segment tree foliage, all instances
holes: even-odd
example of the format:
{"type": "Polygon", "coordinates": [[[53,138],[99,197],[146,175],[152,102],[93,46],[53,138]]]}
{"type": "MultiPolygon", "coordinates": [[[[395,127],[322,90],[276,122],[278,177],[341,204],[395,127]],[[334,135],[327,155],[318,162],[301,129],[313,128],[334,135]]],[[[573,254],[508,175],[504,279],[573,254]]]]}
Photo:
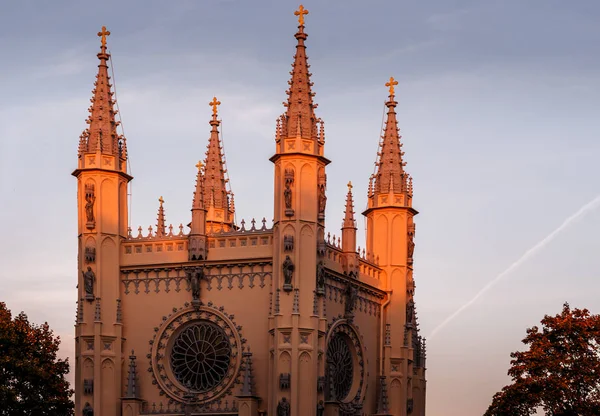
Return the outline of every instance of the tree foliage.
{"type": "Polygon", "coordinates": [[[600,415],[600,315],[591,315],[588,310],[571,309],[566,302],[560,315],[543,317],[541,330],[536,326],[527,330],[527,336],[521,341],[530,347],[528,351],[511,353],[511,367],[508,372],[513,382],[494,395],[492,403],[484,416],[527,416],[535,414],[535,408],[542,407],[548,416],[585,416],[600,415]]]}
{"type": "Polygon", "coordinates": [[[65,377],[69,370],[68,359],[61,360],[56,357],[60,342],[60,338],[54,336],[47,323],[37,325],[30,323],[26,315],[22,312],[13,318],[5,303],[0,302],[0,416],[6,416],[37,415],[42,416],[73,415],[73,403],[70,398],[73,393],[65,377]]]}

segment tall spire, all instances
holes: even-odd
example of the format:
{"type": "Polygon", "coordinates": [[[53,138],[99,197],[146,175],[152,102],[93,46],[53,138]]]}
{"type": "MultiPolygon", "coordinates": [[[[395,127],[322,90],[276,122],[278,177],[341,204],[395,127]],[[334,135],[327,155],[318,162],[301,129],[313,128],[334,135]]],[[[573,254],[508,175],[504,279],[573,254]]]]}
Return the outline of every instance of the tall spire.
{"type": "Polygon", "coordinates": [[[204,206],[208,211],[207,221],[229,225],[233,225],[233,213],[229,198],[227,171],[225,167],[224,155],[222,151],[218,128],[221,122],[218,118],[218,107],[221,103],[215,96],[209,104],[212,108],[212,117],[209,123],[212,127],[205,159],[203,175],[204,197],[204,206]]]}
{"type": "Polygon", "coordinates": [[[354,216],[354,210],[352,190],[353,186],[351,182],[347,183],[348,190],[346,198],[345,211],[345,215],[342,228],[356,228],[356,224],[354,216]]]}
{"type": "Polygon", "coordinates": [[[409,192],[409,175],[403,170],[406,164],[403,160],[404,153],[401,149],[402,145],[400,141],[399,129],[397,123],[395,108],[397,105],[394,88],[398,83],[392,76],[385,86],[389,87],[389,96],[385,105],[388,108],[386,124],[379,151],[373,192],[376,194],[407,194],[408,198],[412,197],[412,191],[409,192]]]}
{"type": "Polygon", "coordinates": [[[313,110],[318,106],[312,102],[315,94],[310,90],[313,84],[310,80],[311,75],[309,71],[310,66],[307,62],[306,49],[305,42],[308,36],[304,31],[304,16],[309,13],[301,4],[295,14],[299,20],[298,32],[294,35],[297,40],[296,52],[292,66],[291,79],[288,83],[290,87],[286,92],[288,96],[288,101],[283,103],[287,110],[284,116],[282,131],[284,138],[291,138],[299,136],[304,139],[317,139],[318,134],[317,127],[318,120],[313,110]]]}
{"type": "Polygon", "coordinates": [[[162,237],[166,235],[166,227],[165,223],[164,206],[163,208],[164,200],[162,196],[158,199],[159,201],[159,206],[157,219],[157,223],[156,228],[157,226],[156,236],[158,237],[162,237]]]}
{"type": "Polygon", "coordinates": [[[122,159],[126,159],[126,148],[124,145],[124,138],[119,136],[116,129],[120,122],[115,120],[115,115],[118,112],[114,110],[113,92],[111,90],[110,78],[108,74],[108,62],[110,55],[107,51],[106,42],[106,38],[111,33],[103,26],[101,32],[97,33],[101,40],[101,48],[97,56],[100,61],[98,68],[99,68],[92,92],[91,105],[89,109],[90,114],[86,122],[90,125],[83,133],[80,139],[79,152],[80,157],[83,153],[99,151],[104,154],[108,154],[118,156],[122,159]]]}

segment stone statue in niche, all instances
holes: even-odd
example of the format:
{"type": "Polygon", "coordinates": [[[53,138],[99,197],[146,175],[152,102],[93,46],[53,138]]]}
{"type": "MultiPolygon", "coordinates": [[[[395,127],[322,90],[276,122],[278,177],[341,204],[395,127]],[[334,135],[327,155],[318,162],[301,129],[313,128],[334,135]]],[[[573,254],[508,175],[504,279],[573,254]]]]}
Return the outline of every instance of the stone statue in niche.
{"type": "Polygon", "coordinates": [[[318,205],[319,215],[320,213],[322,217],[323,216],[326,208],[327,197],[325,191],[325,184],[320,184],[318,187],[318,205]]]}
{"type": "Polygon", "coordinates": [[[412,265],[413,260],[413,256],[415,247],[414,238],[414,231],[409,231],[408,236],[408,250],[407,255],[408,263],[412,265]]]}
{"type": "Polygon", "coordinates": [[[291,186],[294,181],[294,169],[285,169],[284,174],[285,188],[283,194],[284,194],[285,212],[286,216],[290,217],[294,215],[294,211],[292,208],[292,193],[291,186]]]}
{"type": "Polygon", "coordinates": [[[82,271],[85,294],[85,299],[89,301],[93,301],[95,297],[94,296],[94,283],[96,279],[95,274],[89,265],[86,272],[82,271]]]}
{"type": "Polygon", "coordinates": [[[282,265],[284,281],[283,289],[288,292],[293,289],[292,282],[293,274],[295,267],[289,255],[287,255],[282,265]]]}
{"type": "Polygon", "coordinates": [[[96,199],[95,194],[95,189],[93,184],[87,184],[85,187],[85,199],[86,201],[85,208],[87,224],[86,223],[87,228],[93,229],[95,225],[95,221],[93,208],[96,199]]]}
{"type": "Polygon", "coordinates": [[[82,410],[82,416],[93,416],[93,409],[89,403],[90,402],[86,402],[85,405],[82,410]]]}
{"type": "Polygon", "coordinates": [[[197,268],[190,272],[190,286],[192,294],[192,303],[198,303],[200,299],[200,283],[204,276],[203,269],[201,268],[197,268]]]}
{"type": "Polygon", "coordinates": [[[412,325],[414,317],[414,302],[412,298],[411,298],[407,304],[406,307],[406,324],[408,325],[412,325]]]}
{"type": "Polygon", "coordinates": [[[354,311],[357,298],[358,294],[358,290],[350,284],[348,284],[346,289],[345,318],[352,318],[354,315],[354,311]]]}
{"type": "Polygon", "coordinates": [[[323,263],[322,261],[317,264],[317,278],[316,291],[318,295],[324,295],[325,293],[325,268],[323,263]]]}
{"type": "Polygon", "coordinates": [[[284,193],[284,199],[285,203],[286,211],[291,210],[292,202],[292,193],[289,182],[286,182],[284,193]]]}
{"type": "Polygon", "coordinates": [[[318,416],[322,416],[324,415],[325,407],[323,401],[324,400],[320,400],[318,404],[317,405],[316,415],[318,416]]]}
{"type": "Polygon", "coordinates": [[[277,408],[277,416],[290,416],[290,404],[284,396],[279,402],[277,408]]]}

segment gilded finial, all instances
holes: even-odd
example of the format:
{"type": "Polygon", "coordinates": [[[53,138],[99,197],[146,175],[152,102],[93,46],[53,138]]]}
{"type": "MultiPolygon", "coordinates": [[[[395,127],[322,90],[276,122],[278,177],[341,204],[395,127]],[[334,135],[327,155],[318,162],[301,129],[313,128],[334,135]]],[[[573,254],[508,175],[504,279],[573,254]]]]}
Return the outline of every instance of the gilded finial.
{"type": "Polygon", "coordinates": [[[351,191],[353,187],[352,183],[350,180],[347,185],[349,193],[350,191],[351,193],[351,191]]]}
{"type": "Polygon", "coordinates": [[[397,85],[398,85],[398,81],[397,81],[392,77],[390,77],[389,82],[388,82],[384,85],[387,87],[389,87],[389,92],[390,96],[394,95],[395,91],[394,90],[394,86],[397,85]]]}
{"type": "Polygon", "coordinates": [[[216,97],[213,97],[212,103],[211,101],[209,104],[211,107],[212,105],[213,116],[216,116],[217,114],[217,107],[222,103],[219,101],[217,101],[216,97]]]}
{"type": "Polygon", "coordinates": [[[107,31],[105,26],[102,26],[102,28],[101,32],[98,32],[98,36],[101,37],[101,45],[103,48],[106,47],[106,36],[108,36],[110,35],[110,31],[107,31]]]}
{"type": "Polygon", "coordinates": [[[160,196],[158,200],[159,200],[160,205],[162,206],[164,202],[164,200],[162,196],[160,196]]]}
{"type": "Polygon", "coordinates": [[[204,165],[202,161],[200,161],[195,165],[199,171],[201,170],[204,165]]]}
{"type": "Polygon", "coordinates": [[[304,26],[304,16],[308,14],[309,13],[308,10],[305,9],[301,3],[298,10],[294,12],[294,15],[298,16],[299,25],[302,26],[304,26]]]}

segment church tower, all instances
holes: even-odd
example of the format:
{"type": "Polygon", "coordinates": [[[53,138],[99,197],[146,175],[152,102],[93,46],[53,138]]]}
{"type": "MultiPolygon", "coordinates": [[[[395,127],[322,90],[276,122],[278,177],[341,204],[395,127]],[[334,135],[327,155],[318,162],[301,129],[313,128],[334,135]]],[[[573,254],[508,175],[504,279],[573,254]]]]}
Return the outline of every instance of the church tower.
{"type": "Polygon", "coordinates": [[[291,406],[291,414],[312,416],[316,412],[317,380],[323,369],[313,351],[323,347],[319,331],[319,317],[314,305],[318,302],[316,282],[317,266],[323,251],[322,245],[325,225],[326,185],[325,167],[330,163],[324,156],[323,122],[316,117],[312,88],[305,44],[307,37],[304,21],[308,11],[301,6],[296,12],[299,24],[295,37],[297,42],[287,94],[286,111],[277,121],[275,143],[277,152],[270,159],[274,165],[273,289],[275,296],[275,307],[270,320],[270,329],[272,354],[270,360],[271,385],[281,387],[269,397],[268,414],[276,414],[278,402],[287,401],[291,406]]]}
{"type": "Polygon", "coordinates": [[[127,172],[127,151],[125,138],[117,133],[119,122],[115,120],[116,111],[108,71],[108,61],[111,55],[107,52],[106,37],[110,34],[104,26],[99,34],[101,38],[101,48],[98,54],[99,64],[89,110],[88,127],[80,137],[78,153],[78,165],[73,174],[77,179],[78,221],[78,271],[78,309],[76,327],[75,383],[77,393],[75,397],[76,414],[81,414],[83,408],[93,408],[96,414],[111,416],[120,414],[121,380],[121,362],[125,358],[122,352],[122,327],[119,283],[120,269],[119,262],[121,240],[127,237],[128,224],[127,185],[132,178],[127,172]]]}
{"type": "Polygon", "coordinates": [[[418,213],[412,206],[413,189],[411,176],[406,172],[395,109],[397,105],[394,88],[398,83],[393,77],[385,84],[389,89],[389,96],[386,102],[387,112],[387,119],[378,154],[375,174],[371,177],[368,190],[368,208],[363,214],[367,219],[366,246],[368,255],[372,257],[381,269],[380,279],[389,297],[389,302],[383,310],[381,318],[381,326],[386,328],[385,346],[380,361],[380,390],[389,391],[389,414],[400,415],[405,411],[414,415],[424,415],[425,393],[424,368],[424,342],[418,334],[414,300],[413,260],[415,227],[413,218],[418,213]],[[401,383],[400,374],[405,374],[405,382],[401,383]],[[391,385],[386,385],[391,380],[391,385]]]}

